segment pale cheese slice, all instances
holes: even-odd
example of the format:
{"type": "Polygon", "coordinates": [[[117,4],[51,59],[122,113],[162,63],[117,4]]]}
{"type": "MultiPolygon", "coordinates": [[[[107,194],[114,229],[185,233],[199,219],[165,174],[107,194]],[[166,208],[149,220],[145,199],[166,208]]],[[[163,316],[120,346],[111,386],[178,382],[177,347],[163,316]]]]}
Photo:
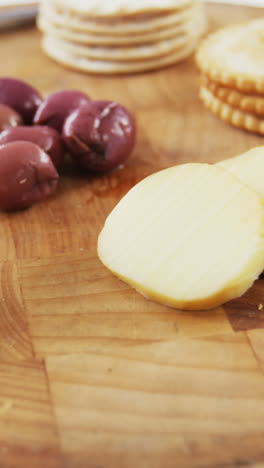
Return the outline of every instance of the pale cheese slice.
{"type": "Polygon", "coordinates": [[[264,202],[264,146],[260,146],[252,149],[242,154],[232,158],[218,162],[217,165],[232,173],[235,176],[242,182],[260,195],[264,202]]]}
{"type": "Polygon", "coordinates": [[[134,287],[144,295],[158,302],[186,310],[207,309],[215,307],[231,299],[241,295],[248,289],[263,270],[264,260],[264,212],[260,197],[232,175],[216,165],[198,164],[186,164],[173,167],[156,173],[144,179],[130,190],[108,217],[98,240],[98,254],[102,262],[116,275],[134,287]]]}

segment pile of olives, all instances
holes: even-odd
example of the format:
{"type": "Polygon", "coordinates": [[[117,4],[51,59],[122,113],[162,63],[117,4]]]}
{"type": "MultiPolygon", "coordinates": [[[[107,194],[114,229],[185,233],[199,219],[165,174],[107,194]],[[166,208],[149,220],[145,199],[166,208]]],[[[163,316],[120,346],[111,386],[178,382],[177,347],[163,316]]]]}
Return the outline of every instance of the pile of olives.
{"type": "Polygon", "coordinates": [[[15,210],[25,208],[52,195],[56,190],[59,178],[58,172],[62,165],[66,152],[70,155],[76,165],[86,171],[99,174],[114,169],[124,163],[131,153],[135,142],[136,129],[135,120],[126,108],[116,102],[108,101],[95,101],[85,94],[76,90],[67,90],[54,93],[43,99],[37,90],[25,82],[12,78],[0,78],[0,210],[15,210]]]}

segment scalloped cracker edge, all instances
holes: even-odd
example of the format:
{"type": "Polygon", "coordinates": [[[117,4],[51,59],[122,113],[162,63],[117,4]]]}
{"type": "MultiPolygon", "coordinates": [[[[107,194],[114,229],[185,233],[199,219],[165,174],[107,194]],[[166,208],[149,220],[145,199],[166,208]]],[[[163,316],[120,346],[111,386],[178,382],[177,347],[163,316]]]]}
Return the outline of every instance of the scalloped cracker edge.
{"type": "Polygon", "coordinates": [[[210,110],[222,120],[229,123],[238,128],[263,135],[264,135],[264,119],[257,118],[257,117],[249,113],[244,112],[234,108],[228,104],[224,103],[217,98],[205,87],[200,87],[200,97],[206,107],[210,110]]]}
{"type": "Polygon", "coordinates": [[[220,100],[228,104],[233,107],[237,108],[243,111],[243,112],[252,113],[260,116],[264,116],[264,96],[251,94],[247,94],[231,88],[225,87],[221,85],[206,78],[204,82],[207,89],[216,97],[220,100]]]}
{"type": "Polygon", "coordinates": [[[219,44],[219,41],[224,41],[229,45],[228,35],[232,38],[234,33],[242,28],[244,29],[243,33],[249,42],[251,35],[249,29],[258,23],[263,23],[263,31],[264,29],[264,18],[261,19],[253,20],[243,24],[222,29],[210,35],[205,39],[202,42],[196,54],[196,62],[202,73],[206,75],[210,80],[218,82],[228,87],[234,88],[244,92],[256,92],[264,95],[264,71],[262,76],[255,76],[249,72],[241,73],[232,70],[232,59],[230,62],[229,68],[220,63],[219,56],[213,49],[214,44],[219,44]]]}

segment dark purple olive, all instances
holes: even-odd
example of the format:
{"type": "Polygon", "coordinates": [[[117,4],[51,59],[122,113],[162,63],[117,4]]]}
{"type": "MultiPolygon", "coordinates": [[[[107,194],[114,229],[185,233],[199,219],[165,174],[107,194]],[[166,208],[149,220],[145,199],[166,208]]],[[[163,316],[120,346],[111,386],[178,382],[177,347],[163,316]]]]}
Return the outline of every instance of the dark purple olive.
{"type": "Polygon", "coordinates": [[[12,78],[0,78],[0,103],[7,105],[18,112],[22,117],[25,123],[28,124],[32,123],[32,121],[37,109],[41,103],[42,99],[38,91],[25,82],[23,81],[12,78]]]}
{"type": "Polygon", "coordinates": [[[28,141],[36,144],[46,152],[50,157],[52,161],[56,168],[60,167],[63,161],[64,157],[64,148],[60,134],[54,129],[44,126],[20,126],[15,128],[10,128],[4,131],[0,135],[0,145],[16,141],[28,141]]]}
{"type": "Polygon", "coordinates": [[[95,172],[102,172],[114,169],[125,161],[129,156],[134,146],[136,131],[135,121],[132,115],[124,107],[117,103],[108,101],[91,101],[70,115],[65,122],[63,130],[63,139],[72,156],[76,161],[80,167],[95,172]]]}
{"type": "Polygon", "coordinates": [[[0,146],[0,209],[9,211],[26,208],[33,204],[43,200],[54,193],[57,187],[58,179],[58,174],[49,156],[38,146],[30,142],[14,142],[0,146]]]}
{"type": "Polygon", "coordinates": [[[51,94],[45,99],[39,108],[34,118],[34,124],[42,125],[46,125],[52,127],[61,132],[64,122],[67,117],[71,112],[90,101],[90,98],[82,92],[74,90],[66,90],[51,94]]]}
{"type": "Polygon", "coordinates": [[[23,125],[23,121],[21,116],[14,110],[10,107],[6,105],[2,104],[0,104],[0,132],[10,127],[15,127],[19,125],[23,125]]]}

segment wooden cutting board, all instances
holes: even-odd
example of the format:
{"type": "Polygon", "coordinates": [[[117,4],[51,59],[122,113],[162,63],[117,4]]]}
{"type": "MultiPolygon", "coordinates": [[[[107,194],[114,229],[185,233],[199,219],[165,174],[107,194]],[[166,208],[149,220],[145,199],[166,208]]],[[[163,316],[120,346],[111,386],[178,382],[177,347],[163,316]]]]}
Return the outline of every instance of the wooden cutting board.
{"type": "MultiPolygon", "coordinates": [[[[262,279],[242,298],[210,312],[189,313],[166,308],[148,301],[110,274],[101,264],[96,255],[96,240],[105,218],[118,201],[135,183],[154,171],[176,164],[191,161],[214,162],[264,143],[264,139],[228,126],[209,113],[198,99],[199,74],[191,58],[183,64],[151,73],[121,77],[90,76],[63,69],[43,55],[40,49],[40,34],[34,28],[1,34],[1,75],[18,77],[29,81],[45,94],[67,88],[76,88],[84,91],[94,98],[118,100],[134,112],[138,122],[138,140],[134,154],[124,169],[107,176],[93,179],[75,174],[69,167],[64,170],[56,197],[25,212],[0,215],[0,468],[7,468],[199,468],[264,467],[264,285],[262,279]]],[[[208,8],[211,29],[260,15],[260,10],[215,5],[208,8]]]]}

